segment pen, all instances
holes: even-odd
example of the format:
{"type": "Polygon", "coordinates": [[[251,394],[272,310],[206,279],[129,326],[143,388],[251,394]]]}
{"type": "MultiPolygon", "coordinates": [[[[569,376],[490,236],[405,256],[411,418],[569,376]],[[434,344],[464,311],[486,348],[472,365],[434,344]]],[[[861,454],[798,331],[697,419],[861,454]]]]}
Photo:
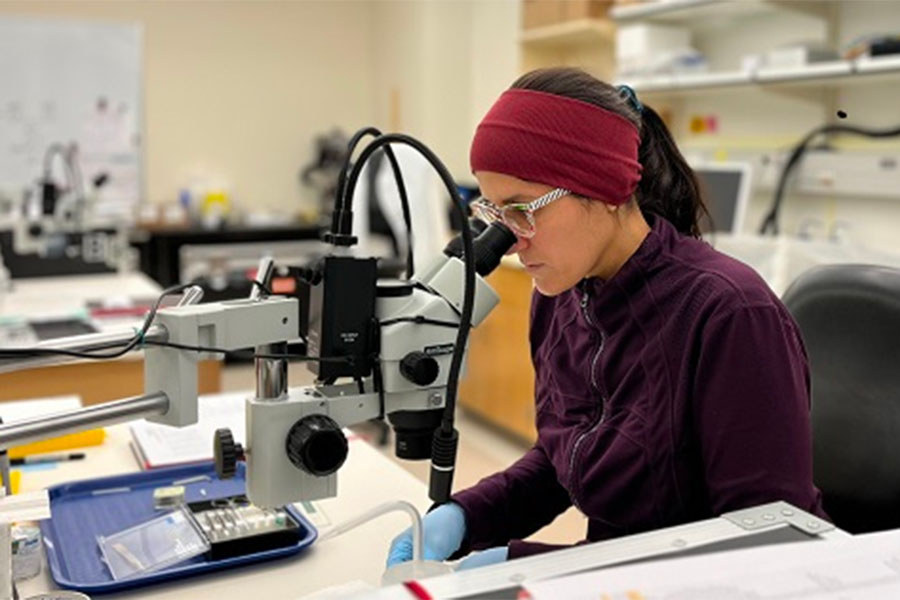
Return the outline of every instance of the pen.
{"type": "Polygon", "coordinates": [[[61,454],[34,456],[29,456],[9,459],[12,466],[23,465],[38,464],[71,460],[80,460],[85,458],[85,453],[72,453],[68,454],[61,454]]]}

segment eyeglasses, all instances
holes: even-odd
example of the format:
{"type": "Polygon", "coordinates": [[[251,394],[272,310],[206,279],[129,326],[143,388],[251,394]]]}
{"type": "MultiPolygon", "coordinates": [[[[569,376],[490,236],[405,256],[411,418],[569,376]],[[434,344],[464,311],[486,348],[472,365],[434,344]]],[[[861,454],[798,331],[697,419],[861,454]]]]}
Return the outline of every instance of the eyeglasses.
{"type": "Polygon", "coordinates": [[[568,190],[561,188],[557,188],[528,203],[512,203],[499,207],[483,198],[479,198],[470,204],[475,216],[489,224],[499,221],[503,222],[517,237],[532,238],[536,233],[534,212],[559,199],[572,193],[568,190]]]}

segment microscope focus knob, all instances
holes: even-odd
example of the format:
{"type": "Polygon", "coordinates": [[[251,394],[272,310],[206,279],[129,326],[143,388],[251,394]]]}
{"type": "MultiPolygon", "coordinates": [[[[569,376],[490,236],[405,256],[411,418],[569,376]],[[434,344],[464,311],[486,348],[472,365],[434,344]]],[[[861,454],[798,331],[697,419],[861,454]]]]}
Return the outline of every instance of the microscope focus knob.
{"type": "Polygon", "coordinates": [[[242,446],[238,443],[236,443],[230,430],[225,428],[215,430],[214,439],[214,452],[215,468],[217,475],[220,479],[228,479],[233,478],[236,472],[236,465],[238,460],[243,459],[244,452],[242,446]]]}
{"type": "Polygon", "coordinates": [[[439,366],[436,359],[420,351],[413,351],[404,356],[400,363],[399,367],[401,374],[408,380],[418,385],[423,386],[429,385],[437,379],[439,372],[439,366]]]}
{"type": "Polygon", "coordinates": [[[339,425],[328,416],[319,414],[305,417],[296,422],[288,433],[286,444],[287,455],[295,466],[308,473],[317,476],[325,476],[336,472],[344,462],[348,453],[348,443],[339,425]]]}

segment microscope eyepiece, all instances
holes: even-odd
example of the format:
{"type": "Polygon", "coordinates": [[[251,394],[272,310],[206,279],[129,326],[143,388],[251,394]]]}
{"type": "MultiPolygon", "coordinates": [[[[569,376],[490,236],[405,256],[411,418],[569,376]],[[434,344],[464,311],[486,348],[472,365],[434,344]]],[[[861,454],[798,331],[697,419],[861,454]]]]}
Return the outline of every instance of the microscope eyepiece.
{"type": "MultiPolygon", "coordinates": [[[[462,235],[460,234],[451,239],[445,247],[443,253],[447,256],[461,258],[463,254],[463,248],[462,235]]],[[[477,237],[489,227],[486,222],[474,217],[468,220],[467,224],[472,233],[473,237],[477,237]]]]}
{"type": "Polygon", "coordinates": [[[516,242],[517,238],[507,226],[499,222],[495,222],[482,232],[474,241],[474,255],[476,266],[476,272],[483,277],[493,271],[499,264],[502,258],[516,242]]]}
{"type": "MultiPolygon", "coordinates": [[[[502,222],[496,222],[488,226],[478,219],[470,219],[469,226],[477,237],[473,240],[473,244],[476,272],[483,277],[493,271],[499,264],[502,257],[516,242],[516,236],[502,222]]],[[[463,249],[462,238],[459,234],[449,242],[443,251],[446,256],[463,259],[463,249]]]]}

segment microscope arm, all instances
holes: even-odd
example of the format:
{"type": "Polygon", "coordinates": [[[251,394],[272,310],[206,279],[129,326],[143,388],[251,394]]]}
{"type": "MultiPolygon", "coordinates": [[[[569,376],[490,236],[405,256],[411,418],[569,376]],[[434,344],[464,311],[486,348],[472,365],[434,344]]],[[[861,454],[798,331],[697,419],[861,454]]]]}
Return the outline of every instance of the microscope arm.
{"type": "MultiPolygon", "coordinates": [[[[0,425],[0,450],[50,437],[144,417],[168,424],[182,426],[197,422],[197,360],[212,354],[155,345],[145,346],[145,394],[85,408],[0,425]]],[[[149,341],[190,346],[208,346],[223,350],[232,350],[297,338],[297,300],[278,297],[205,304],[196,304],[202,296],[201,288],[189,288],[179,306],[160,310],[144,338],[149,341]]],[[[63,349],[81,352],[120,348],[128,344],[135,334],[134,330],[120,331],[60,338],[36,345],[35,348],[63,349]]],[[[22,370],[78,359],[70,356],[27,356],[20,358],[9,358],[0,360],[0,373],[22,370]]]]}

